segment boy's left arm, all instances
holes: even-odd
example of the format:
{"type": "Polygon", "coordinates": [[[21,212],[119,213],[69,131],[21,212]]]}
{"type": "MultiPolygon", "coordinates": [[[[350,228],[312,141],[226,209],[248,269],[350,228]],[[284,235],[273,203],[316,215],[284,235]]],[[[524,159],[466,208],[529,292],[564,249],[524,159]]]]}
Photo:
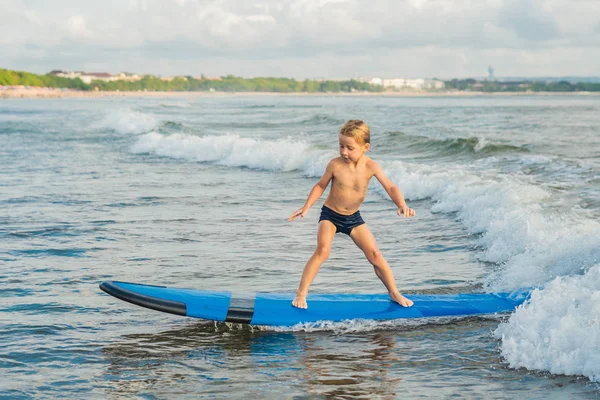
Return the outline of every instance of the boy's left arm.
{"type": "Polygon", "coordinates": [[[407,206],[406,202],[401,191],[385,174],[380,166],[376,162],[372,161],[373,165],[372,166],[374,175],[384,188],[391,199],[395,203],[398,208],[397,213],[399,215],[404,214],[405,217],[410,217],[415,216],[415,211],[407,206]]]}

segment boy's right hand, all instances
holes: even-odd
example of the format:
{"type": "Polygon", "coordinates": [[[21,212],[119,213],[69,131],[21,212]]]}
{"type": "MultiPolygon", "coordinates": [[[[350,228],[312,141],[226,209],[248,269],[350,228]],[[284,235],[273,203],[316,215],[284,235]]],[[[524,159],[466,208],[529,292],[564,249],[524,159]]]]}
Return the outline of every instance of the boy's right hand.
{"type": "Polygon", "coordinates": [[[293,221],[299,216],[303,219],[308,210],[304,207],[303,207],[293,213],[287,220],[289,222],[293,221]]]}
{"type": "Polygon", "coordinates": [[[398,216],[402,215],[403,214],[405,218],[411,217],[415,216],[415,211],[407,206],[408,205],[404,205],[400,207],[399,207],[397,211],[398,216]]]}

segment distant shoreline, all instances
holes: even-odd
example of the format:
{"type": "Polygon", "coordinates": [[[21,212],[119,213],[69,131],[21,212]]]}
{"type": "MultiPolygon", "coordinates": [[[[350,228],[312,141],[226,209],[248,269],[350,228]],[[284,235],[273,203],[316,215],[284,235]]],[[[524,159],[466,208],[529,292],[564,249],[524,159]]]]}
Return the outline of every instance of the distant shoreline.
{"type": "Polygon", "coordinates": [[[244,92],[205,92],[181,91],[86,91],[31,87],[27,88],[0,87],[0,99],[13,99],[17,98],[38,99],[86,98],[121,97],[205,97],[252,96],[262,97],[267,96],[282,96],[333,97],[337,96],[350,97],[471,97],[492,96],[496,97],[519,96],[600,96],[600,92],[493,92],[453,91],[428,92],[422,91],[374,92],[244,92]]]}

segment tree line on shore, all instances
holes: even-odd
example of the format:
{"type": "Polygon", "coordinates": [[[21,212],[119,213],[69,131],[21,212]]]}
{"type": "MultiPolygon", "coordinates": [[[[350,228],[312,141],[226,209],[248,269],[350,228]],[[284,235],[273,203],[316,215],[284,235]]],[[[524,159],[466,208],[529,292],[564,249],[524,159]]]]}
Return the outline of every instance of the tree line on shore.
{"type": "Polygon", "coordinates": [[[29,86],[38,87],[61,88],[65,88],[83,90],[92,90],[91,86],[86,84],[79,79],[71,79],[47,74],[45,75],[39,75],[27,72],[9,70],[5,69],[0,69],[0,86],[29,86]]]}
{"type": "Polygon", "coordinates": [[[454,79],[445,82],[446,89],[451,89],[465,91],[496,92],[580,92],[584,91],[591,92],[596,92],[600,91],[600,82],[578,82],[574,83],[566,80],[554,81],[530,81],[526,80],[520,81],[475,80],[475,79],[454,79]]]}
{"type": "MultiPolygon", "coordinates": [[[[231,75],[225,76],[217,80],[213,79],[195,78],[190,76],[178,77],[168,81],[148,74],[135,82],[120,80],[107,82],[99,80],[95,80],[88,84],[78,78],[72,79],[48,74],[44,75],[39,75],[27,72],[0,69],[0,86],[25,86],[72,89],[86,91],[94,90],[111,91],[206,91],[233,92],[308,92],[312,93],[321,92],[348,92],[357,91],[380,92],[386,90],[381,86],[367,83],[352,79],[343,81],[319,80],[298,80],[287,78],[271,78],[267,77],[251,78],[244,78],[231,75]]],[[[573,83],[568,81],[549,82],[539,81],[529,81],[509,82],[468,79],[455,79],[445,81],[445,90],[492,92],[559,92],[600,91],[600,83],[588,82],[573,83]]]]}
{"type": "Polygon", "coordinates": [[[343,81],[318,80],[308,80],[299,81],[294,79],[261,77],[255,78],[244,78],[231,75],[225,76],[218,79],[198,79],[190,76],[178,77],[167,81],[151,75],[143,76],[139,81],[126,81],[122,80],[110,81],[93,80],[89,85],[78,78],[73,79],[49,75],[37,75],[32,73],[0,69],[0,85],[9,86],[31,86],[75,89],[87,91],[93,90],[110,91],[206,91],[233,92],[341,92],[363,91],[378,92],[383,91],[382,87],[352,79],[343,81]]]}

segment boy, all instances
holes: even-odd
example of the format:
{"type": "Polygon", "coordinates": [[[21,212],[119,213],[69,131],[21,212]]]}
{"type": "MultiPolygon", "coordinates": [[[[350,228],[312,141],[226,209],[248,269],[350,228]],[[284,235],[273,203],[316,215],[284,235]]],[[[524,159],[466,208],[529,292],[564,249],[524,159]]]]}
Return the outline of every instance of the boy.
{"type": "Polygon", "coordinates": [[[365,198],[370,180],[374,175],[398,207],[397,214],[406,217],[413,217],[416,212],[407,206],[404,198],[398,187],[387,178],[379,165],[365,154],[370,148],[370,130],[365,122],[358,120],[349,120],[341,129],[339,135],[340,157],[334,158],[328,163],[325,173],[311,191],[304,206],[290,216],[287,221],[294,221],[299,215],[302,219],[311,207],[321,196],[331,180],[331,189],[322,209],[317,236],[318,244],[314,253],[305,266],[296,296],[291,305],[300,308],[307,308],[306,299],[309,287],[323,262],[329,257],[331,244],[336,233],[341,232],[350,236],[354,242],[364,253],[370,263],[374,266],[375,272],[387,289],[391,299],[405,307],[413,306],[413,302],[401,295],[396,286],[392,271],[387,262],[377,248],[374,237],[361,217],[358,209],[365,198]]]}

